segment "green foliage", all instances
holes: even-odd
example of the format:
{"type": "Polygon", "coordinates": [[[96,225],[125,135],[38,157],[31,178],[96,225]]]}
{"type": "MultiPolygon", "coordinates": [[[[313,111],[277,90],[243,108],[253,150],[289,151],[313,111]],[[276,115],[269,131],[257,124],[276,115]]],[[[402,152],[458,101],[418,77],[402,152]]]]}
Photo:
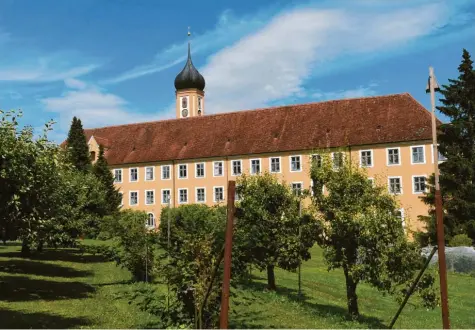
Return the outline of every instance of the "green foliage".
{"type": "Polygon", "coordinates": [[[472,239],[465,234],[458,234],[451,238],[451,239],[449,242],[449,246],[453,247],[464,246],[471,246],[472,244],[472,239]]]}
{"type": "Polygon", "coordinates": [[[73,117],[72,123],[68,134],[67,141],[67,147],[69,159],[76,169],[83,172],[87,172],[91,170],[91,163],[89,154],[89,150],[86,139],[83,129],[82,124],[80,119],[73,117]]]}
{"type": "MultiPolygon", "coordinates": [[[[342,165],[338,170],[334,169],[328,156],[323,156],[322,166],[318,167],[313,165],[311,171],[311,177],[313,181],[314,202],[320,223],[318,239],[319,244],[324,250],[324,256],[330,270],[342,267],[345,276],[347,292],[348,308],[349,313],[356,318],[359,314],[356,291],[357,285],[361,282],[365,282],[385,293],[394,294],[401,292],[400,287],[408,287],[415,274],[423,265],[423,260],[420,249],[414,244],[409,242],[404,232],[400,218],[396,216],[397,204],[393,196],[388,195],[386,187],[372,185],[368,180],[366,173],[356,165],[345,159],[342,165]],[[327,193],[322,192],[323,185],[327,193]]],[[[433,281],[428,278],[423,281],[428,286],[420,288],[419,292],[425,299],[436,298],[435,294],[431,293],[433,281]]],[[[435,306],[435,300],[428,300],[426,305],[435,306]]]]}
{"type": "Polygon", "coordinates": [[[104,208],[104,212],[109,215],[113,214],[118,212],[121,201],[121,197],[118,190],[114,185],[114,177],[108,167],[107,161],[104,155],[104,147],[100,144],[99,151],[99,155],[97,160],[93,167],[93,171],[99,182],[101,182],[104,188],[105,199],[104,208]]]}
{"type": "Polygon", "coordinates": [[[275,289],[274,267],[278,266],[286,270],[293,271],[297,269],[300,260],[308,260],[310,256],[309,249],[315,243],[318,223],[310,216],[299,217],[299,197],[294,195],[290,187],[284,183],[280,183],[276,177],[268,173],[262,175],[254,176],[243,175],[238,181],[237,192],[241,198],[238,205],[242,212],[238,219],[236,234],[236,244],[241,252],[240,257],[253,264],[260,270],[268,269],[268,289],[275,289]],[[301,237],[299,237],[299,224],[301,228],[301,237]]]}

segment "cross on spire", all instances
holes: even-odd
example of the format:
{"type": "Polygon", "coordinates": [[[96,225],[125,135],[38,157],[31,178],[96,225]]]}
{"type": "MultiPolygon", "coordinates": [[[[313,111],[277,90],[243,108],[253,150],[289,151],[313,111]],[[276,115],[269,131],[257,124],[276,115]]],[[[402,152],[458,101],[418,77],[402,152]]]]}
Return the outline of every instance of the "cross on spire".
{"type": "Polygon", "coordinates": [[[188,25],[188,34],[187,34],[189,38],[191,35],[190,28],[188,25]]]}

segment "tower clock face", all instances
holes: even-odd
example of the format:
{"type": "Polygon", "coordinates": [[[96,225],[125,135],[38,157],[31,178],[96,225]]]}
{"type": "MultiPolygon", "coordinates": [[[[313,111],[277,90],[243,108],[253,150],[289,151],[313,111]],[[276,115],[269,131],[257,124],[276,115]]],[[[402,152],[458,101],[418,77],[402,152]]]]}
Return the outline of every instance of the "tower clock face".
{"type": "Polygon", "coordinates": [[[187,117],[188,115],[188,110],[187,109],[183,109],[182,112],[182,117],[187,117]]]}

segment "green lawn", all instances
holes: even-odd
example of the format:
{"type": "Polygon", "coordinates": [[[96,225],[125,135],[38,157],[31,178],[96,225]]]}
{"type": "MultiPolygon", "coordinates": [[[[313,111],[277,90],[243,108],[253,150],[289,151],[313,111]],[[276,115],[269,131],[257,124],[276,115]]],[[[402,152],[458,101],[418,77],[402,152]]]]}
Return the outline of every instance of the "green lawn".
{"type": "MultiPolygon", "coordinates": [[[[5,247],[0,245],[0,328],[139,328],[154,324],[155,318],[138,310],[123,299],[116,299],[116,293],[127,287],[130,277],[129,273],[110,262],[104,262],[99,256],[81,255],[76,249],[47,250],[42,254],[23,259],[19,257],[20,246],[11,244],[5,247]]],[[[387,326],[398,307],[391,297],[383,297],[376,291],[364,285],[360,286],[358,292],[362,318],[360,322],[349,321],[346,317],[346,297],[342,271],[327,272],[322,260],[320,248],[313,248],[313,259],[303,265],[302,278],[303,300],[297,301],[297,274],[280,271],[276,274],[278,289],[276,293],[265,292],[264,273],[253,271],[254,280],[244,288],[238,290],[237,297],[231,299],[230,326],[244,328],[383,328],[387,326]]],[[[449,274],[449,290],[452,328],[475,328],[475,278],[463,275],[449,274]]],[[[441,328],[440,310],[429,311],[416,309],[409,303],[396,325],[399,328],[441,328]]],[[[90,240],[87,244],[98,244],[90,240]]]]}

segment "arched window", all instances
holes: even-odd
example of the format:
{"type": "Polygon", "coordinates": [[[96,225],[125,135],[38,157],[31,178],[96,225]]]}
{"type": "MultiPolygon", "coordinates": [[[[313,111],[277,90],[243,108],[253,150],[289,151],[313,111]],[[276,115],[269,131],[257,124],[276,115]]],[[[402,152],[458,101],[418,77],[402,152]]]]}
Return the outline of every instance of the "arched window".
{"type": "Polygon", "coordinates": [[[153,213],[148,213],[147,220],[147,227],[155,227],[155,218],[153,213]]]}

